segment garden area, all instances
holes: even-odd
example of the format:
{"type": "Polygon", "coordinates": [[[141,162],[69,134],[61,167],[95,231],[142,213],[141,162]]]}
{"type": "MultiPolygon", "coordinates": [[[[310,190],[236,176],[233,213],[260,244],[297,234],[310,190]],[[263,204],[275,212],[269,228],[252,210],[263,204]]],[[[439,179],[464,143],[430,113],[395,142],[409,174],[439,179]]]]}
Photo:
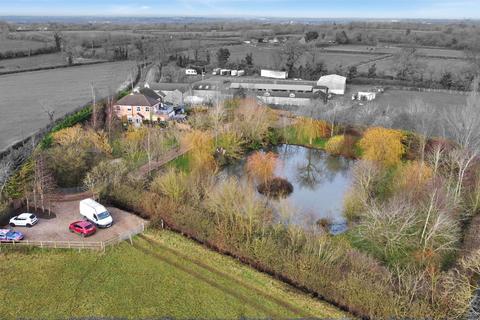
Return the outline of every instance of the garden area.
{"type": "MultiPolygon", "coordinates": [[[[147,125],[140,128],[123,128],[117,119],[93,115],[88,123],[65,128],[51,134],[49,142],[34,153],[31,161],[11,179],[4,192],[10,198],[29,199],[33,195],[39,196],[51,185],[42,181],[65,187],[82,186],[101,200],[149,219],[154,226],[179,232],[218,252],[230,255],[255,268],[280,278],[360,317],[377,318],[399,317],[460,319],[468,312],[480,271],[480,248],[465,249],[464,239],[480,207],[480,176],[475,134],[465,129],[459,118],[443,125],[456,134],[450,139],[430,137],[416,133],[378,127],[350,126],[334,122],[293,116],[285,127],[277,112],[250,99],[233,99],[200,111],[190,110],[188,130],[172,124],[165,128],[147,125]],[[138,169],[154,162],[175,147],[190,151],[157,170],[150,170],[146,176],[138,176],[138,169]]],[[[479,97],[472,94],[463,110],[468,113],[479,97]]]]}

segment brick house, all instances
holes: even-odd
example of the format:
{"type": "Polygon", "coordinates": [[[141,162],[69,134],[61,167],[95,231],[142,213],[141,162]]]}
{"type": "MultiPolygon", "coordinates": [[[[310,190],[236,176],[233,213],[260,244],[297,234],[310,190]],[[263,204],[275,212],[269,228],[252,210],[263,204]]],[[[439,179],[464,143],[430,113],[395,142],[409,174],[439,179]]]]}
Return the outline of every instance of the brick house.
{"type": "Polygon", "coordinates": [[[145,121],[155,122],[166,121],[170,119],[174,114],[173,107],[165,105],[162,101],[162,96],[153,96],[152,92],[134,92],[118,100],[114,106],[115,113],[118,118],[133,124],[139,126],[145,121]]]}

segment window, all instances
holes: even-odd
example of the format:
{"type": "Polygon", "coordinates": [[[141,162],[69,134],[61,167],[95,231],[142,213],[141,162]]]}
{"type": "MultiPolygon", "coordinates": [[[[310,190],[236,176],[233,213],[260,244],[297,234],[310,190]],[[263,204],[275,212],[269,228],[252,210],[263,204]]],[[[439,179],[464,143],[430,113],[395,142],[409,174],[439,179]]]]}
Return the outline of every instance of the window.
{"type": "Polygon", "coordinates": [[[149,107],[145,107],[145,111],[148,112],[150,111],[150,108],[149,107]]]}
{"type": "Polygon", "coordinates": [[[120,111],[121,110],[121,106],[117,106],[117,111],[120,111]]]}
{"type": "Polygon", "coordinates": [[[127,110],[130,111],[132,110],[130,106],[128,106],[127,110]]]}
{"type": "Polygon", "coordinates": [[[140,112],[141,111],[141,107],[139,106],[136,108],[137,112],[140,112]]]}

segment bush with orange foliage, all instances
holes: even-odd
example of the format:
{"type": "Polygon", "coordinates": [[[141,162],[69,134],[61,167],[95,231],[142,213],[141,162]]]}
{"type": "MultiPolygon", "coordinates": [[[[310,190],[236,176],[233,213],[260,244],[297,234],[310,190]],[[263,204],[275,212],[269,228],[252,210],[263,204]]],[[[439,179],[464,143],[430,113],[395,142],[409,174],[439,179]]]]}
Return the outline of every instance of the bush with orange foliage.
{"type": "Polygon", "coordinates": [[[278,160],[278,156],[271,152],[263,152],[257,151],[248,157],[246,167],[247,165],[247,172],[250,177],[254,179],[259,183],[265,183],[273,177],[276,165],[278,160]]]}
{"type": "Polygon", "coordinates": [[[306,117],[302,117],[298,119],[298,120],[295,126],[297,135],[297,139],[302,140],[308,140],[309,145],[312,145],[314,140],[318,138],[325,138],[331,136],[331,127],[327,122],[322,120],[318,120],[306,117]]]}
{"type": "Polygon", "coordinates": [[[404,134],[398,130],[382,128],[383,127],[373,127],[366,130],[362,138],[359,143],[360,146],[363,150],[363,158],[367,160],[374,161],[386,166],[394,166],[401,162],[401,158],[405,151],[405,148],[402,142],[404,138],[404,134]]]}

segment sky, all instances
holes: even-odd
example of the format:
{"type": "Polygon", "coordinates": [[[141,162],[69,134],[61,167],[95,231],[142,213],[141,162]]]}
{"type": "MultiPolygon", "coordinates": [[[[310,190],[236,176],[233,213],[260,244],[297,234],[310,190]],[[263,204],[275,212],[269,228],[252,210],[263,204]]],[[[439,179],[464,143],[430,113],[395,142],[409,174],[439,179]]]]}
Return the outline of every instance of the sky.
{"type": "Polygon", "coordinates": [[[14,15],[29,16],[149,16],[157,17],[164,16],[196,16],[219,17],[271,17],[296,18],[300,17],[309,18],[417,18],[440,19],[480,19],[480,0],[327,0],[183,0],[0,0],[0,16],[14,15]]]}

